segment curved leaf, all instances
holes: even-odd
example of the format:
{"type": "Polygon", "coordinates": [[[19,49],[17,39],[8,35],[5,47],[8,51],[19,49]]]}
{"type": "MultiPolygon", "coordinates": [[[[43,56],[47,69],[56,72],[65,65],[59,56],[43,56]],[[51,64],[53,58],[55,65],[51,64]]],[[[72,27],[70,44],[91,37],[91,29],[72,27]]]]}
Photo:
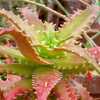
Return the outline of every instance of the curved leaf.
{"type": "Polygon", "coordinates": [[[48,96],[49,95],[51,91],[54,87],[61,79],[61,73],[55,70],[48,70],[48,68],[45,72],[42,68],[42,70],[38,69],[40,70],[36,71],[38,73],[34,73],[32,77],[32,81],[33,89],[35,89],[36,93],[35,91],[37,98],[37,100],[47,100],[48,96]]]}
{"type": "Polygon", "coordinates": [[[59,82],[54,89],[54,94],[56,95],[57,99],[58,100],[78,100],[77,93],[76,95],[75,90],[67,81],[63,80],[59,82]]]}

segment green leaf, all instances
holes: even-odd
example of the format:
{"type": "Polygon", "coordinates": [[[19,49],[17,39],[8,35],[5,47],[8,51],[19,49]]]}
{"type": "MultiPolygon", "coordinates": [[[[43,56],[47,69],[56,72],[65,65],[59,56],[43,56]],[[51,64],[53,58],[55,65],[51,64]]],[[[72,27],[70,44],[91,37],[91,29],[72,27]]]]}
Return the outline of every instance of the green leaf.
{"type": "Polygon", "coordinates": [[[0,66],[1,66],[0,70],[3,71],[7,71],[9,73],[14,73],[14,74],[22,76],[27,78],[31,77],[34,69],[32,68],[34,67],[23,65],[25,64],[21,65],[23,64],[7,64],[9,65],[5,64],[1,64],[0,66]]]}
{"type": "Polygon", "coordinates": [[[86,26],[89,21],[91,21],[91,17],[89,17],[93,14],[92,9],[92,8],[90,5],[90,7],[83,11],[78,13],[77,15],[76,13],[77,13],[76,11],[75,16],[68,22],[65,22],[64,26],[61,28],[57,34],[59,39],[62,40],[63,40],[70,36],[74,36],[80,34],[81,31],[84,26],[86,26]]]}

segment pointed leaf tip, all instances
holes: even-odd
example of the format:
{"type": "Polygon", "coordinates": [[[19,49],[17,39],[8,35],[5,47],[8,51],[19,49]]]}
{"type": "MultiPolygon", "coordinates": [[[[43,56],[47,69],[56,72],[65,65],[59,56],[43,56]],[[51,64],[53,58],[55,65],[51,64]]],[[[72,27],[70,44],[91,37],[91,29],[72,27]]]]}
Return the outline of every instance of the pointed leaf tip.
{"type": "Polygon", "coordinates": [[[54,87],[61,79],[61,73],[57,71],[47,71],[47,72],[39,74],[34,74],[32,78],[33,80],[32,81],[33,89],[35,89],[37,98],[37,100],[47,100],[47,98],[50,93],[50,92],[54,87]]]}

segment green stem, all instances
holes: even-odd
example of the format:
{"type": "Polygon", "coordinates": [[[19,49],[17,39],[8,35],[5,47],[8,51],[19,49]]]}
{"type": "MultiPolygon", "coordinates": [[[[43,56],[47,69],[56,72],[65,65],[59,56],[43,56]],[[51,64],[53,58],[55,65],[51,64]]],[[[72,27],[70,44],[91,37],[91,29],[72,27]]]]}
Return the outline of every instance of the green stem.
{"type": "MultiPolygon", "coordinates": [[[[85,33],[83,34],[88,41],[93,47],[96,46],[97,46],[91,38],[85,33]]],[[[100,73],[100,69],[97,63],[91,60],[92,65],[93,63],[93,67],[98,73],[99,75],[100,73]]]]}
{"type": "Polygon", "coordinates": [[[85,33],[83,33],[83,34],[85,38],[92,47],[96,46],[96,45],[92,39],[85,33]]]}
{"type": "Polygon", "coordinates": [[[31,3],[38,6],[43,8],[48,11],[49,11],[58,16],[62,18],[66,21],[67,21],[67,17],[64,15],[48,7],[42,4],[38,3],[34,1],[28,0],[23,0],[23,1],[31,3]]]}
{"type": "Polygon", "coordinates": [[[66,39],[62,40],[59,42],[58,41],[58,46],[68,40],[74,37],[72,36],[67,37],[66,39]]]}
{"type": "Polygon", "coordinates": [[[93,37],[92,35],[91,39],[94,39],[100,35],[100,32],[97,32],[93,37]]]}
{"type": "Polygon", "coordinates": [[[87,6],[89,6],[91,5],[86,2],[82,0],[78,0],[87,6]]]}
{"type": "Polygon", "coordinates": [[[39,1],[41,2],[39,3],[44,4],[44,1],[42,0],[39,1]]]}
{"type": "Polygon", "coordinates": [[[54,0],[59,7],[65,14],[65,15],[69,15],[68,11],[66,10],[58,0],[54,0]]]}

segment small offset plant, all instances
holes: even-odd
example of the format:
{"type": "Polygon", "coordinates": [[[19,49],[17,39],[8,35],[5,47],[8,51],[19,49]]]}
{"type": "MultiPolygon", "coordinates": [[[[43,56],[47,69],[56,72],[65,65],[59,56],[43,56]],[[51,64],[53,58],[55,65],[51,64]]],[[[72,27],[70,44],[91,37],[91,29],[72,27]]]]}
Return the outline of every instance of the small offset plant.
{"type": "MultiPolygon", "coordinates": [[[[89,93],[81,84],[76,81],[74,77],[81,74],[85,75],[88,71],[91,71],[96,70],[98,74],[100,74],[100,70],[98,62],[99,60],[96,59],[91,55],[93,52],[90,54],[88,49],[84,48],[83,49],[80,45],[76,45],[77,40],[81,35],[82,34],[86,37],[88,37],[86,33],[87,31],[91,30],[91,26],[98,16],[97,11],[98,13],[98,7],[95,6],[97,5],[89,5],[85,10],[81,11],[79,10],[73,15],[68,16],[68,19],[66,16],[66,21],[64,25],[59,30],[55,31],[55,28],[53,24],[46,22],[44,23],[39,20],[36,14],[34,14],[31,10],[27,8],[23,8],[21,12],[23,17],[22,19],[19,15],[15,15],[13,12],[4,10],[0,10],[0,16],[6,17],[6,21],[7,25],[6,26],[2,28],[1,26],[0,31],[0,36],[8,34],[11,36],[16,43],[17,46],[8,45],[9,43],[5,46],[1,44],[0,47],[0,52],[1,56],[5,56],[7,62],[11,61],[10,62],[9,64],[1,64],[0,67],[0,79],[1,77],[0,84],[0,95],[1,99],[0,100],[81,100],[93,100],[93,99],[89,94],[89,93]]],[[[94,55],[95,57],[98,55],[94,55]]]]}

